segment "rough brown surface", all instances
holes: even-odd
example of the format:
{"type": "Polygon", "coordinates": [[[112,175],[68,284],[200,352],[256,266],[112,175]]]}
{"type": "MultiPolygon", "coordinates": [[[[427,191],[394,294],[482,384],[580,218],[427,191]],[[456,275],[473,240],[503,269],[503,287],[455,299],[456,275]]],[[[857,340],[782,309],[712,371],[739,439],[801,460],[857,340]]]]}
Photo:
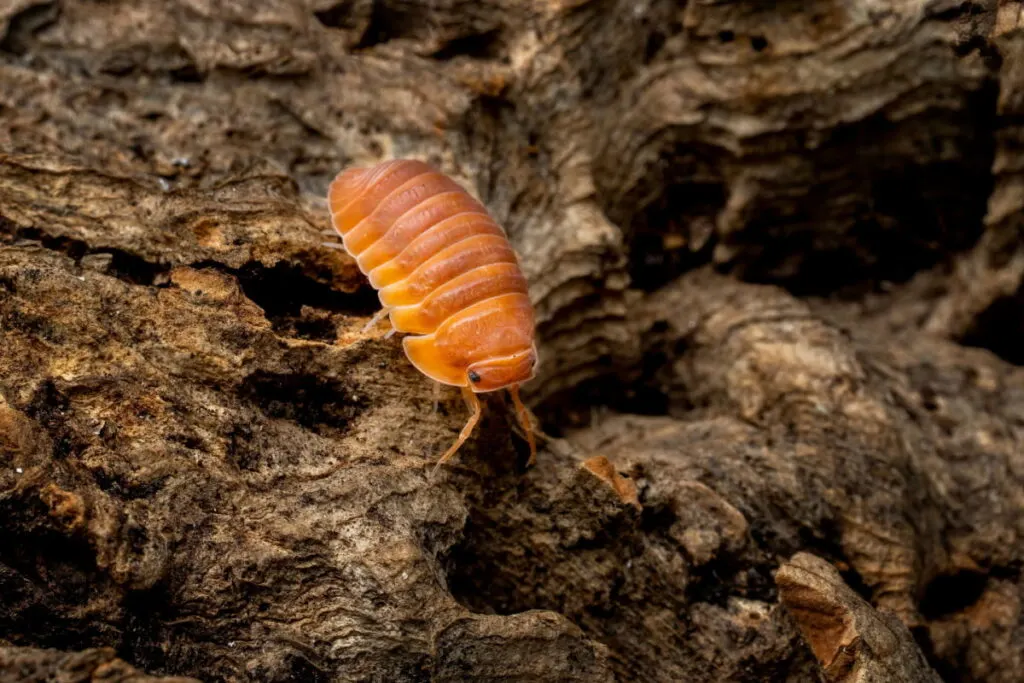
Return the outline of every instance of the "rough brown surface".
{"type": "Polygon", "coordinates": [[[96,648],[68,654],[55,650],[11,646],[0,641],[0,680],[14,682],[37,683],[196,683],[196,679],[180,677],[164,677],[148,676],[137,669],[116,658],[112,648],[96,648]]]}
{"type": "Polygon", "coordinates": [[[800,552],[778,571],[777,580],[781,600],[793,616],[816,657],[821,663],[827,680],[836,683],[937,683],[941,680],[928,665],[906,626],[891,614],[879,614],[844,583],[838,571],[832,565],[812,555],[800,552]]]}
{"type": "Polygon", "coordinates": [[[142,680],[179,675],[205,681],[956,681],[1014,683],[1024,665],[1024,118],[1024,5],[1015,0],[636,1],[214,0],[0,0],[0,680],[142,680]],[[449,468],[430,471],[466,418],[455,391],[434,412],[432,388],[381,331],[359,332],[376,307],[374,294],[345,255],[321,247],[326,184],[345,165],[412,156],[437,164],[485,202],[519,249],[540,319],[541,373],[523,392],[550,435],[534,469],[523,471],[527,450],[501,397],[489,398],[483,423],[449,468]]]}

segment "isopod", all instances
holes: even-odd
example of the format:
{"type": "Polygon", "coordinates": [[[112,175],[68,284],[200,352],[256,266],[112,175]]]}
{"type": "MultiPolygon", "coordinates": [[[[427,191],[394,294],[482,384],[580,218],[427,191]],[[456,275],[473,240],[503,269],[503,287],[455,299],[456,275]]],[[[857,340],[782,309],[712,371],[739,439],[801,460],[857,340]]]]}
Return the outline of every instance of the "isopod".
{"type": "Polygon", "coordinates": [[[485,207],[456,182],[421,160],[397,159],[369,167],[351,167],[339,173],[329,187],[328,200],[334,230],[341,236],[342,244],[377,291],[383,309],[367,324],[368,328],[387,315],[394,331],[405,333],[403,349],[410,362],[424,375],[442,384],[460,387],[471,415],[454,444],[439,458],[438,467],[454,455],[474,431],[483,410],[477,394],[508,388],[530,447],[530,465],[536,460],[536,446],[528,412],[520,398],[519,385],[533,378],[538,357],[535,340],[535,313],[527,293],[527,284],[517,257],[503,229],[492,219],[485,207]]]}

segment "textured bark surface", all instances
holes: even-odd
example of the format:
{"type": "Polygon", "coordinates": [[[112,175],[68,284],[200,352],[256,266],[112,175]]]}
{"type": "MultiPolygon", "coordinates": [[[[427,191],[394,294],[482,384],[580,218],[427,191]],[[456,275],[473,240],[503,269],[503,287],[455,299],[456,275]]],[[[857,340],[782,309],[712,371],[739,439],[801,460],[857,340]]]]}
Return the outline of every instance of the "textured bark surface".
{"type": "Polygon", "coordinates": [[[1017,0],[636,1],[214,0],[0,0],[0,680],[400,681],[957,681],[1013,683],[1024,668],[1024,8],[1017,0]],[[420,157],[452,175],[488,206],[519,250],[539,315],[540,375],[523,392],[550,435],[534,469],[503,398],[489,397],[484,422],[450,467],[430,472],[467,417],[455,391],[434,411],[432,388],[381,330],[360,332],[377,300],[349,258],[321,246],[327,183],[344,166],[396,157],[420,157]]]}
{"type": "Polygon", "coordinates": [[[777,580],[781,599],[793,615],[816,657],[822,664],[827,680],[839,683],[918,683],[939,683],[940,679],[926,662],[906,626],[891,614],[879,614],[845,584],[836,568],[811,554],[799,553],[778,571],[777,580]]]}
{"type": "Polygon", "coordinates": [[[137,669],[116,658],[112,648],[97,648],[69,654],[58,651],[5,645],[0,640],[0,680],[25,682],[96,683],[195,683],[196,679],[180,677],[164,677],[148,676],[137,669]]]}

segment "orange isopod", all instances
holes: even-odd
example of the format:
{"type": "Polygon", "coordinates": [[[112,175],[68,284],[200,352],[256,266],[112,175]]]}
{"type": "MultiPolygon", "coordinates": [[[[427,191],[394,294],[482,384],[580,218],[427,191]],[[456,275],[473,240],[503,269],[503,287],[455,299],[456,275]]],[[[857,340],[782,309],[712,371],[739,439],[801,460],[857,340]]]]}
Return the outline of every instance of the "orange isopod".
{"type": "Polygon", "coordinates": [[[368,328],[387,315],[394,331],[411,334],[403,339],[403,348],[411,363],[428,377],[440,383],[459,387],[472,414],[456,441],[437,462],[438,466],[453,456],[470,435],[481,417],[481,403],[475,394],[508,388],[529,443],[531,465],[537,453],[529,415],[519,396],[519,385],[534,377],[536,363],[535,316],[518,259],[502,228],[491,218],[484,206],[453,180],[420,160],[398,159],[367,168],[348,168],[337,175],[327,193],[333,226],[342,239],[341,245],[354,259],[377,292],[383,308],[368,324],[368,328]]]}

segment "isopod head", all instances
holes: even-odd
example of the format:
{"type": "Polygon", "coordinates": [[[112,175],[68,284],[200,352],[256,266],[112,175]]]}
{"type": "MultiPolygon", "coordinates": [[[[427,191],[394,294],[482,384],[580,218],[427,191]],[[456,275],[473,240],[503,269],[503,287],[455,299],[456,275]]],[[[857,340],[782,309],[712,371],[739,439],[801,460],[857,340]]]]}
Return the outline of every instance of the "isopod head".
{"type": "Polygon", "coordinates": [[[504,388],[514,384],[520,384],[530,380],[534,376],[537,359],[537,354],[535,346],[529,349],[512,355],[496,358],[490,358],[470,365],[467,372],[467,378],[473,391],[478,393],[492,391],[504,388]]]}
{"type": "Polygon", "coordinates": [[[421,372],[435,380],[450,385],[466,387],[477,393],[492,391],[527,381],[533,377],[537,356],[533,335],[533,310],[526,295],[521,293],[512,293],[478,302],[451,316],[432,334],[404,338],[403,343],[408,358],[421,372]]]}

